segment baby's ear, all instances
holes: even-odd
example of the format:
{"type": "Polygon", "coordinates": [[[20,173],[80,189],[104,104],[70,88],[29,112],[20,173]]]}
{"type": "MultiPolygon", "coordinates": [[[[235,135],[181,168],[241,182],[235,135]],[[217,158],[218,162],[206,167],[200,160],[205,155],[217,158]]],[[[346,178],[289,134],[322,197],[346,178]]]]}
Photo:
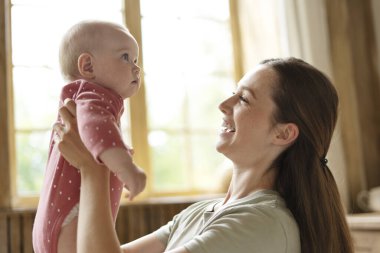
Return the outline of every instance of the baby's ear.
{"type": "Polygon", "coordinates": [[[80,75],[84,77],[85,78],[91,79],[95,77],[94,71],[93,68],[93,59],[91,54],[87,53],[82,53],[78,58],[78,62],[77,62],[80,75]]]}
{"type": "Polygon", "coordinates": [[[299,134],[299,130],[297,125],[293,123],[286,123],[284,124],[278,124],[275,128],[274,135],[275,133],[274,140],[274,144],[279,145],[289,145],[293,143],[297,138],[299,134]]]}

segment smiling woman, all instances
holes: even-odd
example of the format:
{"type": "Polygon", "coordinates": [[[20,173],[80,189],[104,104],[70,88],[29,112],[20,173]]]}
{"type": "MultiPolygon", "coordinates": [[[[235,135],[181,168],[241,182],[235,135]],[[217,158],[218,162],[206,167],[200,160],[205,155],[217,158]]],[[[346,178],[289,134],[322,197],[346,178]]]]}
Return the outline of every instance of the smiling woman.
{"type": "Polygon", "coordinates": [[[233,131],[229,131],[221,134],[221,139],[217,145],[217,150],[229,158],[237,156],[241,156],[247,159],[256,159],[256,157],[263,157],[265,150],[261,147],[269,145],[266,141],[269,141],[264,133],[269,133],[272,126],[272,120],[271,115],[273,114],[275,106],[273,102],[270,98],[272,86],[275,79],[272,71],[264,69],[260,66],[246,74],[238,84],[238,89],[233,95],[222,103],[219,107],[224,114],[224,121],[228,126],[232,127],[233,131]],[[247,147],[249,138],[253,140],[257,143],[262,145],[259,149],[253,150],[247,147]]]}

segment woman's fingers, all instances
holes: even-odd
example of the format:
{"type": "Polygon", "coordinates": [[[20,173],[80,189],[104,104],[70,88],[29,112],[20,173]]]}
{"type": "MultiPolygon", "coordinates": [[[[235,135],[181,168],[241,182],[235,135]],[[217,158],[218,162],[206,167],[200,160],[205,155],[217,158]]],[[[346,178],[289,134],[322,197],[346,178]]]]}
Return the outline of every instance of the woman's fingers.
{"type": "Polygon", "coordinates": [[[73,130],[77,132],[76,111],[76,105],[74,101],[70,99],[65,99],[64,104],[59,110],[59,114],[62,120],[62,124],[58,125],[56,122],[55,129],[56,130],[58,135],[62,138],[64,134],[71,130],[73,130]]]}
{"type": "Polygon", "coordinates": [[[62,140],[64,133],[66,132],[65,125],[61,124],[63,123],[56,122],[53,126],[54,133],[53,137],[55,142],[58,143],[62,140]]]}
{"type": "Polygon", "coordinates": [[[64,106],[59,109],[59,114],[61,118],[64,125],[69,129],[70,129],[72,124],[74,123],[74,125],[76,120],[75,118],[71,113],[66,106],[64,106]]]}
{"type": "Polygon", "coordinates": [[[70,99],[66,99],[63,106],[59,110],[59,114],[62,120],[62,123],[60,122],[55,123],[53,127],[57,137],[59,139],[58,144],[58,148],[65,159],[71,164],[75,167],[80,168],[85,164],[93,158],[82,142],[78,132],[76,117],[76,105],[74,101],[70,99]]]}
{"type": "Polygon", "coordinates": [[[69,112],[75,117],[76,117],[76,104],[73,99],[66,98],[64,101],[64,107],[66,107],[69,112]]]}

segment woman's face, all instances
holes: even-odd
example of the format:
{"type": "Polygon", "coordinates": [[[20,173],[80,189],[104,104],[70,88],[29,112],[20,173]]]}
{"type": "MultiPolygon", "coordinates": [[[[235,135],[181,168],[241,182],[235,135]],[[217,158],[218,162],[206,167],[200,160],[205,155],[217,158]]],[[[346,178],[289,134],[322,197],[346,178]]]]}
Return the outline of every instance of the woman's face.
{"type": "Polygon", "coordinates": [[[267,161],[273,151],[273,139],[275,134],[273,124],[273,113],[275,110],[275,105],[272,99],[272,90],[277,79],[277,75],[275,71],[269,67],[262,65],[258,65],[253,71],[249,72],[239,81],[236,92],[220,104],[219,108],[222,112],[224,117],[221,131],[217,145],[217,150],[235,163],[235,165],[250,167],[258,165],[267,161]]]}

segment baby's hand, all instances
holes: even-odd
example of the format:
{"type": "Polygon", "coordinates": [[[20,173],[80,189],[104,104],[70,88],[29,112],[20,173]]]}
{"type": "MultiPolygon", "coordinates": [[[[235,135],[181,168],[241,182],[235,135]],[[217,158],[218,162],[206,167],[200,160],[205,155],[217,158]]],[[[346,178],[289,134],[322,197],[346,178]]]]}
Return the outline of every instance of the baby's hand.
{"type": "Polygon", "coordinates": [[[128,173],[123,177],[124,186],[129,192],[127,196],[130,201],[132,201],[135,196],[136,196],[144,190],[146,183],[146,175],[143,170],[133,164],[133,167],[128,169],[128,173]]]}
{"type": "Polygon", "coordinates": [[[142,192],[145,187],[146,183],[146,176],[142,169],[141,169],[135,165],[132,158],[133,152],[131,149],[127,150],[120,148],[112,148],[106,150],[100,154],[100,159],[110,170],[116,174],[120,181],[124,183],[125,188],[129,191],[129,196],[127,197],[131,200],[140,193],[142,192]]]}

